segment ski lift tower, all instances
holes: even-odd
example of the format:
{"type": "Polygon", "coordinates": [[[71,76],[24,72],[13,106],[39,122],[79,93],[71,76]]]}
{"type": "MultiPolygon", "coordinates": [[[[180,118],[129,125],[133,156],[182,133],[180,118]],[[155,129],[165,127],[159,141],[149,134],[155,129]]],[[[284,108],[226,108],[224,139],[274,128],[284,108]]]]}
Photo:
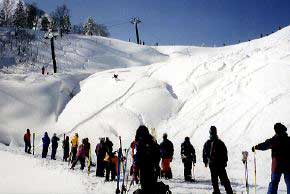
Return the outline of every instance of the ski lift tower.
{"type": "Polygon", "coordinates": [[[141,23],[141,20],[139,18],[135,17],[133,18],[132,18],[130,22],[133,24],[134,24],[136,33],[137,44],[140,44],[139,34],[138,29],[138,23],[141,23]]]}
{"type": "Polygon", "coordinates": [[[55,56],[54,42],[54,38],[59,34],[52,32],[52,29],[49,29],[49,30],[44,36],[45,39],[50,39],[51,45],[51,52],[52,56],[53,66],[54,73],[57,73],[57,68],[55,56]]]}

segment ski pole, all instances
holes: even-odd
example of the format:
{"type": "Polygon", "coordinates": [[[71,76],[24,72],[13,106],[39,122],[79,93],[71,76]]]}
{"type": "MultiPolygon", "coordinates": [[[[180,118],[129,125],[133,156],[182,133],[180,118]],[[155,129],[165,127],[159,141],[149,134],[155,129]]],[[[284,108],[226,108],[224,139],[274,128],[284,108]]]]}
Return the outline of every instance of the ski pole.
{"type": "Polygon", "coordinates": [[[119,184],[120,182],[120,174],[121,168],[120,170],[121,166],[121,162],[122,152],[122,147],[121,136],[119,136],[120,146],[118,153],[118,170],[117,181],[117,185],[116,194],[119,194],[120,192],[119,184]]]}
{"type": "Polygon", "coordinates": [[[247,151],[243,151],[242,154],[243,158],[242,156],[242,162],[244,163],[245,167],[245,176],[246,188],[247,194],[249,194],[249,190],[248,179],[248,170],[247,166],[248,152],[247,151]]]}
{"type": "Polygon", "coordinates": [[[256,170],[256,150],[254,147],[254,193],[256,194],[257,181],[256,170]]]}
{"type": "Polygon", "coordinates": [[[35,148],[35,133],[33,133],[33,154],[34,156],[35,148]]]}

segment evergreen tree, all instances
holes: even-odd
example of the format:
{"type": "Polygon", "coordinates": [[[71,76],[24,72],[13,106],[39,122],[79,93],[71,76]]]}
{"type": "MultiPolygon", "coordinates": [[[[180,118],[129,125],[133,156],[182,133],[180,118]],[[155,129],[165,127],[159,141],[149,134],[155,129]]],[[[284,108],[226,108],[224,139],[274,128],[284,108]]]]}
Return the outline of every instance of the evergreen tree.
{"type": "Polygon", "coordinates": [[[43,16],[45,17],[42,17],[41,24],[41,29],[45,31],[48,31],[49,25],[50,23],[47,17],[43,16]]]}
{"type": "Polygon", "coordinates": [[[27,4],[26,7],[27,23],[27,27],[31,29],[34,27],[34,22],[36,22],[37,16],[37,11],[38,9],[35,3],[31,4],[27,4]]]}
{"type": "Polygon", "coordinates": [[[86,35],[96,35],[97,33],[97,25],[92,17],[89,17],[87,21],[84,25],[83,28],[85,36],[86,35]]]}
{"type": "Polygon", "coordinates": [[[0,27],[6,26],[5,25],[5,13],[3,9],[1,9],[0,12],[0,27]]]}
{"type": "Polygon", "coordinates": [[[23,5],[22,1],[19,1],[15,10],[15,12],[13,16],[13,23],[15,27],[20,28],[25,28],[27,25],[27,18],[26,13],[24,9],[24,5],[23,5]]]}
{"type": "Polygon", "coordinates": [[[3,0],[2,3],[2,7],[1,11],[0,11],[3,18],[4,18],[3,22],[3,26],[7,27],[12,26],[13,22],[13,2],[10,0],[3,0]]]}
{"type": "Polygon", "coordinates": [[[65,4],[61,6],[58,6],[55,11],[51,13],[52,21],[53,19],[52,25],[54,26],[52,26],[54,30],[58,29],[62,32],[68,33],[69,32],[71,27],[70,16],[70,12],[66,5],[65,4]]]}

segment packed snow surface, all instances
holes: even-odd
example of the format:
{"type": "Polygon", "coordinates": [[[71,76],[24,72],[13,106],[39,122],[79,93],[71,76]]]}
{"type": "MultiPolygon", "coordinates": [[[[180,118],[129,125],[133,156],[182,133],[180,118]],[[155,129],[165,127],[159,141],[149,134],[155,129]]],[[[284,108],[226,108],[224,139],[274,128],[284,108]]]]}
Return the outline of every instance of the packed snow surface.
{"type": "MultiPolygon", "coordinates": [[[[37,154],[40,154],[41,144],[40,139],[44,132],[71,135],[78,131],[81,138],[88,136],[94,148],[100,137],[108,136],[114,141],[114,149],[118,148],[118,136],[123,136],[123,147],[128,147],[134,136],[137,127],[141,124],[157,129],[157,140],[161,142],[162,133],[166,132],[175,145],[175,156],[172,164],[174,179],[166,182],[170,185],[173,193],[211,193],[211,187],[209,170],[205,168],[202,162],[202,148],[209,135],[208,131],[211,125],[217,126],[219,136],[228,147],[229,159],[227,170],[235,191],[239,193],[245,192],[244,181],[244,167],[241,161],[241,152],[245,150],[249,151],[252,146],[274,135],[273,125],[280,121],[290,128],[290,27],[286,27],[270,36],[236,45],[214,48],[183,46],[162,46],[154,47],[137,45],[107,38],[68,35],[56,42],[57,48],[57,60],[60,66],[60,73],[43,76],[38,72],[42,65],[49,65],[50,49],[40,44],[39,53],[44,62],[28,66],[27,64],[5,67],[5,71],[11,74],[0,74],[0,142],[10,147],[0,146],[0,156],[6,166],[1,168],[0,193],[21,193],[25,191],[15,189],[26,185],[28,193],[114,193],[115,183],[103,183],[103,179],[85,176],[86,172],[70,172],[68,167],[59,161],[40,160],[38,156],[32,157],[21,154],[25,129],[29,128],[36,133],[37,146],[37,154]],[[183,183],[183,168],[180,156],[180,146],[185,136],[189,136],[197,154],[197,164],[195,170],[195,176],[199,182],[194,184],[183,183]],[[21,171],[16,168],[27,168],[38,181],[36,189],[27,185],[21,171]],[[56,184],[55,190],[43,191],[47,179],[54,179],[62,184],[56,184]],[[66,180],[71,179],[70,186],[62,186],[66,180]],[[112,79],[113,74],[119,74],[119,80],[112,79]],[[12,158],[16,158],[18,162],[14,164],[12,158]],[[12,170],[6,170],[10,166],[12,170]]],[[[264,193],[270,178],[271,159],[269,150],[265,152],[257,152],[257,173],[258,193],[264,193]]],[[[249,174],[251,189],[253,189],[253,154],[249,156],[249,174]]],[[[285,186],[282,180],[279,193],[286,193],[285,186]]],[[[62,155],[59,149],[58,156],[62,155]]]]}

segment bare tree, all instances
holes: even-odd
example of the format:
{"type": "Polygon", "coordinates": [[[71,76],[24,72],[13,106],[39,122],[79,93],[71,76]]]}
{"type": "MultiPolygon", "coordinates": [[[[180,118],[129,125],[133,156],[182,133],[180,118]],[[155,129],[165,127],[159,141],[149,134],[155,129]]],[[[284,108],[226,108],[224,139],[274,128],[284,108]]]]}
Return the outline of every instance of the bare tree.
{"type": "Polygon", "coordinates": [[[1,12],[4,16],[3,15],[4,19],[3,26],[8,27],[12,25],[13,21],[13,4],[12,0],[3,0],[1,12]]]}

